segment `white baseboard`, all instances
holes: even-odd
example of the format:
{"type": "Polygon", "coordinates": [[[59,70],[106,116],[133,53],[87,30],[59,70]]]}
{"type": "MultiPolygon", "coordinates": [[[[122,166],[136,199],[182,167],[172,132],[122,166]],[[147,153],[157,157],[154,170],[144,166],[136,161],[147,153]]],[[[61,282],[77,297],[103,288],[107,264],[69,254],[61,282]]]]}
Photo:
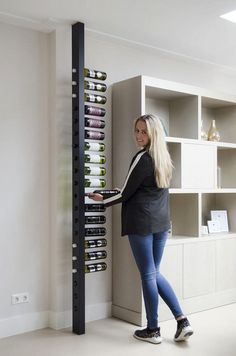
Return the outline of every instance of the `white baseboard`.
{"type": "MultiPolygon", "coordinates": [[[[85,321],[88,322],[97,320],[107,318],[111,316],[111,302],[106,302],[108,303],[102,303],[94,304],[86,306],[85,311],[85,321]]],[[[54,312],[50,311],[49,314],[49,326],[53,329],[57,330],[69,327],[73,326],[72,325],[72,312],[70,309],[69,311],[61,312],[54,312]]]]}
{"type": "MultiPolygon", "coordinates": [[[[2,338],[36,330],[48,327],[58,330],[72,326],[72,310],[67,310],[69,311],[59,312],[47,311],[27,314],[19,315],[9,318],[4,319],[0,319],[0,338],[2,338]]],[[[106,303],[102,303],[90,305],[86,306],[85,314],[85,318],[86,322],[107,318],[111,316],[111,302],[106,303]]]]}
{"type": "Polygon", "coordinates": [[[43,312],[31,313],[27,314],[19,315],[9,318],[4,319],[0,319],[0,338],[2,338],[31,331],[48,327],[49,321],[48,317],[48,313],[49,312],[45,311],[43,312]]]}

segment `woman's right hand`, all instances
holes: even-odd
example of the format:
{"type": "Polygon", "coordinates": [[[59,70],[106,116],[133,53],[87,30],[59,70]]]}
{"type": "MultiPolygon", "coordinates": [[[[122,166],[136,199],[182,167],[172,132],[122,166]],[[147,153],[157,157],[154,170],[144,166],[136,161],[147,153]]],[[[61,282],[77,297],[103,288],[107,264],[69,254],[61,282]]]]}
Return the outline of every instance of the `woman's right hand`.
{"type": "Polygon", "coordinates": [[[90,192],[92,193],[87,193],[86,196],[90,199],[94,200],[95,201],[101,201],[99,202],[103,201],[103,197],[102,195],[97,193],[94,193],[90,192]]]}

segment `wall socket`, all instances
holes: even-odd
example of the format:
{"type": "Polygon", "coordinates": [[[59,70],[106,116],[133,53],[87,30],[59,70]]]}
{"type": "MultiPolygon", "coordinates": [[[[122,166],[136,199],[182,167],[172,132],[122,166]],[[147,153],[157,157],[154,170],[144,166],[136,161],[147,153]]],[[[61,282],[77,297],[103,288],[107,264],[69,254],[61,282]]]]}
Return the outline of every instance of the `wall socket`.
{"type": "Polygon", "coordinates": [[[29,294],[30,293],[27,292],[23,293],[13,294],[11,297],[11,303],[13,304],[28,303],[29,301],[29,294]]]}

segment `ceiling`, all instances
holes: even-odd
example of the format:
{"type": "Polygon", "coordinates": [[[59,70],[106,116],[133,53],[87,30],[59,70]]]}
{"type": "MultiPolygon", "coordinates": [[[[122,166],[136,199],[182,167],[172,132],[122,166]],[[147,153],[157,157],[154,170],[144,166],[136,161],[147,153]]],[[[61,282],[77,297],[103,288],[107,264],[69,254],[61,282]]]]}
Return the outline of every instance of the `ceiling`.
{"type": "Polygon", "coordinates": [[[64,23],[84,22],[86,29],[104,33],[130,41],[143,44],[177,54],[216,64],[236,70],[236,24],[224,20],[218,17],[223,14],[236,9],[236,0],[39,0],[0,0],[0,21],[48,32],[57,26],[64,23]]]}

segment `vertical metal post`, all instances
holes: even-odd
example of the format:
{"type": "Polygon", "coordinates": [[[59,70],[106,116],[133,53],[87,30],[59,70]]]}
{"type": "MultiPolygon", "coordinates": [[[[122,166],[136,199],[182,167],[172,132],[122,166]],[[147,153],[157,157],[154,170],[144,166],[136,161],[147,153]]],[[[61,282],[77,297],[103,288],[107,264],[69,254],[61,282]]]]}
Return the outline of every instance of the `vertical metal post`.
{"type": "Polygon", "coordinates": [[[72,181],[72,188],[73,206],[72,210],[73,230],[73,241],[72,254],[73,272],[72,277],[73,299],[73,332],[77,334],[85,334],[85,261],[84,257],[85,245],[85,222],[84,199],[85,194],[84,179],[84,23],[77,23],[72,26],[72,114],[72,181]]]}

